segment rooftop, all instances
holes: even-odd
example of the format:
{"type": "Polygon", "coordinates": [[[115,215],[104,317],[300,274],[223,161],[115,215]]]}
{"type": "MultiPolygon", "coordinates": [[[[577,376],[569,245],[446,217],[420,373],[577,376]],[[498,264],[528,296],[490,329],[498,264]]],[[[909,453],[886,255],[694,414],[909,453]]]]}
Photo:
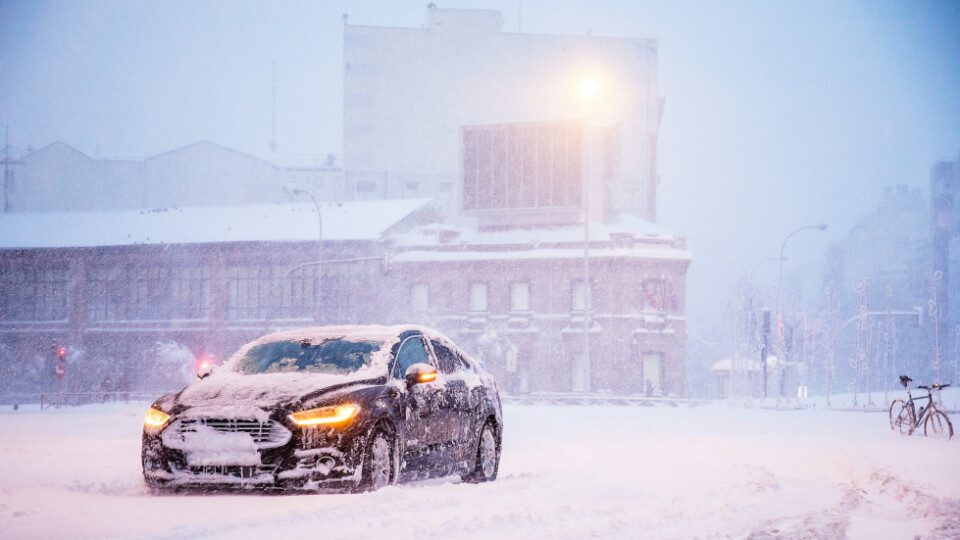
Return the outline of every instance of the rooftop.
{"type": "MultiPolygon", "coordinates": [[[[0,214],[0,249],[84,247],[147,244],[193,244],[235,242],[288,242],[317,240],[319,232],[316,207],[311,202],[275,204],[98,211],[0,214]]],[[[427,199],[320,202],[324,241],[365,240],[379,240],[398,223],[427,205],[427,199]]]]}

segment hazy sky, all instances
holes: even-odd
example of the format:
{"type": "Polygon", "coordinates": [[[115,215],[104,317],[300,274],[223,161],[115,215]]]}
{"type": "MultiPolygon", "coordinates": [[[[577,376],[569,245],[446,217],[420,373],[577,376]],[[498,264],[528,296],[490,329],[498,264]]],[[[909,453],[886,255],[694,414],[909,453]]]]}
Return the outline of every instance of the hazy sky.
{"type": "MultiPolygon", "coordinates": [[[[785,235],[801,225],[828,223],[828,231],[800,233],[790,242],[784,271],[818,280],[817,256],[877,205],[883,186],[906,184],[928,193],[929,170],[936,160],[960,157],[960,1],[614,1],[558,0],[434,1],[442,8],[490,8],[502,11],[507,32],[655,38],[659,45],[659,92],[667,98],[660,143],[660,222],[688,238],[694,261],[687,284],[692,333],[709,334],[733,279],[747,275],[761,260],[777,256],[785,235]]],[[[280,161],[342,152],[342,15],[348,12],[350,24],[422,27],[427,1],[226,2],[0,1],[0,127],[8,127],[11,146],[36,149],[59,139],[93,156],[141,158],[204,139],[270,158],[272,65],[276,65],[276,136],[280,161]]],[[[769,285],[776,281],[776,262],[759,267],[755,275],[769,285]]]]}

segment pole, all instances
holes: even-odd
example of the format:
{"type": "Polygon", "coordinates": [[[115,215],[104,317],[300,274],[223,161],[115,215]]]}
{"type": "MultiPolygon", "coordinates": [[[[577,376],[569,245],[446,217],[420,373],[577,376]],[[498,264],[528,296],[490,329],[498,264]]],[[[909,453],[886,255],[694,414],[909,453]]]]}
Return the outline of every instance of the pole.
{"type": "Polygon", "coordinates": [[[581,382],[579,391],[590,392],[590,360],[591,346],[590,329],[592,325],[590,314],[592,301],[589,250],[590,235],[589,230],[590,217],[589,212],[589,195],[588,178],[584,178],[583,185],[584,229],[584,314],[583,355],[579,372],[581,382]]]}
{"type": "MultiPolygon", "coordinates": [[[[783,241],[781,245],[779,260],[778,283],[777,295],[778,325],[784,320],[783,313],[783,297],[782,290],[783,268],[784,256],[785,248],[788,242],[793,236],[801,231],[815,229],[823,231],[827,229],[827,224],[822,224],[818,225],[811,225],[799,227],[788,234],[783,241]]],[[[779,338],[781,349],[780,353],[782,357],[782,369],[786,369],[787,363],[789,359],[786,354],[786,348],[779,338]]],[[[783,397],[783,384],[781,384],[781,397],[783,397]]]]}

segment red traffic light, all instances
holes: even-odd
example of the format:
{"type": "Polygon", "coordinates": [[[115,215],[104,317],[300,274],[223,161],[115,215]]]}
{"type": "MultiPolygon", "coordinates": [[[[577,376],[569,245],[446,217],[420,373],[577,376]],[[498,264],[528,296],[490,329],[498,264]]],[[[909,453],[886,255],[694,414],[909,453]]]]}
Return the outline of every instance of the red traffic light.
{"type": "Polygon", "coordinates": [[[62,348],[58,348],[57,352],[59,357],[63,358],[66,357],[67,351],[65,348],[61,347],[62,348]]]}

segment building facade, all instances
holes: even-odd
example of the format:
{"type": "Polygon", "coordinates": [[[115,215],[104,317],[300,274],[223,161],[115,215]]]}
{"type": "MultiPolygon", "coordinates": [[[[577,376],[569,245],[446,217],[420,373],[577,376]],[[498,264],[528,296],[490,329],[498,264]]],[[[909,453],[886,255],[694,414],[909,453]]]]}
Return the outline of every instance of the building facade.
{"type": "Polygon", "coordinates": [[[638,218],[624,217],[619,223],[597,224],[590,232],[591,279],[589,309],[584,280],[583,228],[575,226],[491,231],[436,222],[436,215],[424,201],[374,201],[321,205],[326,234],[321,244],[314,240],[316,215],[308,204],[229,208],[230,218],[206,208],[167,213],[158,222],[150,212],[0,215],[0,228],[21,232],[0,240],[0,373],[0,391],[53,389],[53,351],[64,346],[69,352],[68,389],[94,391],[105,374],[149,390],[159,374],[151,372],[158,345],[169,342],[190,350],[194,358],[220,362],[241,344],[269,331],[322,324],[421,322],[447,333],[493,372],[507,392],[603,391],[615,394],[685,395],[685,273],[691,259],[682,239],[638,218]],[[284,213],[296,216],[255,239],[241,229],[263,227],[284,213]],[[218,231],[198,227],[191,210],[217,218],[218,231]],[[82,237],[46,233],[54,223],[84,231],[82,237]],[[17,374],[20,363],[42,371],[37,381],[17,374]],[[95,226],[118,229],[116,236],[130,241],[105,240],[95,226]]]}
{"type": "Polygon", "coordinates": [[[933,253],[933,268],[937,279],[934,285],[936,292],[936,327],[937,362],[944,365],[952,364],[954,376],[960,375],[957,371],[958,346],[960,348],[960,157],[956,160],[945,160],[937,163],[932,167],[930,179],[930,191],[931,233],[933,253]]]}

